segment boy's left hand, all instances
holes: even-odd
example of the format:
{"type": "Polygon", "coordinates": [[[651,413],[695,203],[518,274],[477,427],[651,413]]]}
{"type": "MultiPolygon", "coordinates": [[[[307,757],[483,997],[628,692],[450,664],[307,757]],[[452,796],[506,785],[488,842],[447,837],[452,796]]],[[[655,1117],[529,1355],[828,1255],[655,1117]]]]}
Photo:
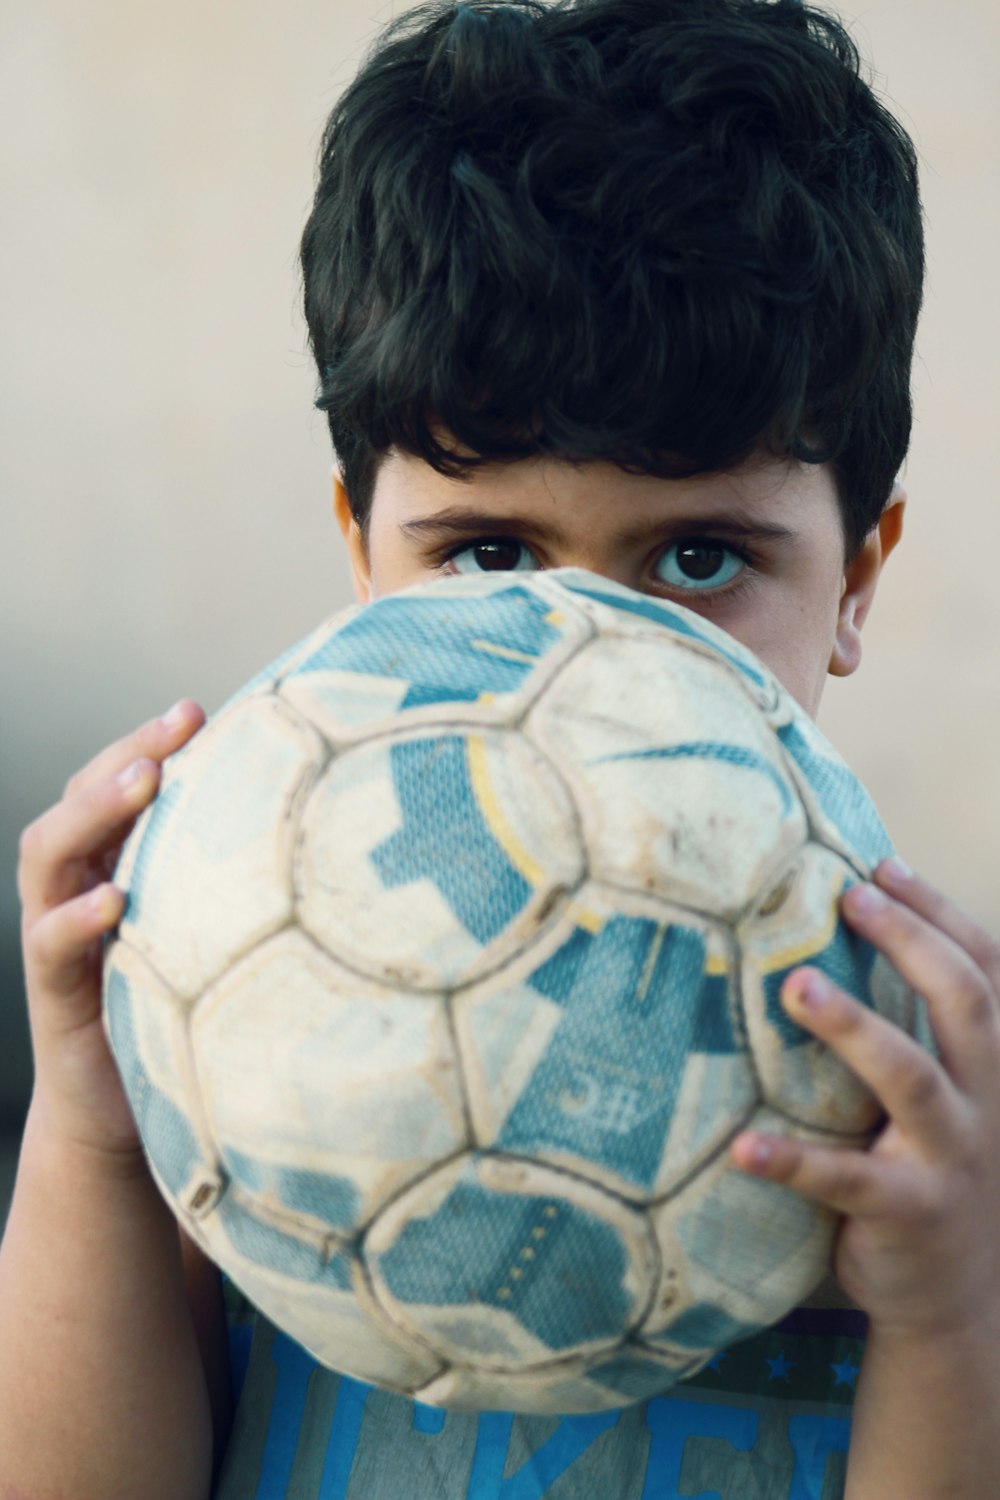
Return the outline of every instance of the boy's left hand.
{"type": "Polygon", "coordinates": [[[893,861],[882,861],[870,886],[855,886],[843,897],[842,912],[852,928],[884,954],[926,1004],[940,1058],[812,969],[796,969],[785,982],[781,998],[793,1019],[829,1046],[878,1097],[888,1121],[870,1150],[838,1149],[756,1132],[743,1133],[733,1144],[733,1157],[744,1170],[783,1184],[844,1214],[836,1244],[833,1268],[844,1291],[882,1330],[919,1337],[968,1332],[993,1324],[1000,1336],[1000,944],[931,886],[893,861]]]}

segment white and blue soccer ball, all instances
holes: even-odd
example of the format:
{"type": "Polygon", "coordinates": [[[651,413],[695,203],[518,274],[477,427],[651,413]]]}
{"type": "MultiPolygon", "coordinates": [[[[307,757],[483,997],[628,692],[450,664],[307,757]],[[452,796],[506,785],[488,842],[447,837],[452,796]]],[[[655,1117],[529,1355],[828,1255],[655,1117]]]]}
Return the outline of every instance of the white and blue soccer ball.
{"type": "Polygon", "coordinates": [[[838,920],[838,897],[891,848],[863,787],[754,655],[696,615],[575,570],[444,579],[335,616],[236,696],[166,768],[161,793],[128,842],[118,872],[129,906],[106,956],[105,1023],[157,1182],[187,1230],[269,1319],[329,1367],[441,1406],[565,1413],[595,1411],[647,1398],[697,1370],[721,1348],[775,1322],[812,1291],[828,1269],[835,1220],[790,1191],[738,1171],[728,1145],[747,1126],[852,1146],[871,1137],[879,1108],[834,1056],[787,1018],[778,998],[784,976],[807,961],[911,1031],[917,1004],[887,962],[838,920]]]}

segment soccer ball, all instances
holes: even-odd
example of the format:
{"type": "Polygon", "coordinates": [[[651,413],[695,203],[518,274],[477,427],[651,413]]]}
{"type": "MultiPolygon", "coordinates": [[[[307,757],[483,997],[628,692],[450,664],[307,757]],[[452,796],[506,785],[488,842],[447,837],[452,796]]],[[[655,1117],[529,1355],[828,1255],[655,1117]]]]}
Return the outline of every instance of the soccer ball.
{"type": "Polygon", "coordinates": [[[917,1003],[887,962],[838,920],[838,897],[891,847],[866,792],[753,654],[695,614],[578,570],[447,578],[335,616],[246,687],[167,765],[160,794],[127,842],[116,878],[128,892],[127,910],[105,958],[105,1024],[157,1183],[186,1229],[261,1311],[325,1365],[439,1406],[566,1413],[603,1410],[647,1398],[697,1370],[721,1348],[775,1322],[813,1290],[828,1268],[835,1218],[787,1189],[740,1173],[728,1156],[733,1136],[751,1125],[847,1146],[871,1139],[878,1105],[834,1056],[786,1017],[778,993],[788,971],[807,960],[912,1032],[917,1003]]]}

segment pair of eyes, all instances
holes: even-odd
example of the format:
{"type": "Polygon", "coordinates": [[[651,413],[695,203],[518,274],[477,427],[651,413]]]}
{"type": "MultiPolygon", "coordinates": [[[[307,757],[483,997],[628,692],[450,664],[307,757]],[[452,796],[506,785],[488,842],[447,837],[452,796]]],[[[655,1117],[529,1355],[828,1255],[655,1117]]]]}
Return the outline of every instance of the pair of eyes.
{"type": "MultiPolygon", "coordinates": [[[[672,544],[659,554],[653,565],[655,581],[676,589],[700,591],[720,588],[732,582],[747,566],[747,558],[738,549],[711,538],[689,537],[672,544]]],[[[498,536],[477,540],[452,551],[447,560],[455,572],[469,574],[496,571],[537,571],[542,566],[526,544],[512,536],[498,536]]]]}

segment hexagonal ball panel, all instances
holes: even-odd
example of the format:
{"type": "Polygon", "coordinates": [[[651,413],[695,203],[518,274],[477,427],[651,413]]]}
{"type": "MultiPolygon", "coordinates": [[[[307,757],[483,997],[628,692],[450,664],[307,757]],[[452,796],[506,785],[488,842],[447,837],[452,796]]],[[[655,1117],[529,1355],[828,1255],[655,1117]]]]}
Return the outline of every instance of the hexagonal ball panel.
{"type": "Polygon", "coordinates": [[[615,1390],[590,1378],[587,1359],[582,1358],[560,1360],[557,1366],[519,1372],[498,1372],[487,1367],[452,1366],[426,1386],[413,1392],[417,1400],[430,1405],[442,1405],[454,1410],[479,1412],[494,1410],[525,1413],[533,1416],[607,1412],[622,1406],[622,1397],[615,1390]]]}
{"type": "Polygon", "coordinates": [[[305,814],[296,870],[300,922],[322,946],[376,980],[435,991],[464,983],[496,966],[531,938],[560,892],[580,881],[584,870],[576,813],[554,768],[515,730],[464,730],[458,725],[452,730],[373,740],[338,754],[318,783],[305,814]]]}
{"type": "Polygon", "coordinates": [[[774,676],[748,648],[700,614],[676,603],[637,592],[583,569],[564,568],[546,571],[538,586],[552,592],[568,593],[574,601],[594,622],[600,633],[632,637],[669,635],[683,647],[714,660],[722,660],[738,673],[750,695],[762,710],[773,712],[786,695],[774,676]]]}
{"type": "Polygon", "coordinates": [[[373,1222],[362,1247],[373,1291],[392,1319],[437,1350],[448,1363],[471,1364],[519,1372],[569,1356],[615,1346],[643,1315],[655,1276],[657,1260],[647,1218],[589,1183],[535,1164],[479,1154],[446,1164],[401,1195],[373,1222]]]}
{"type": "Polygon", "coordinates": [[[806,818],[766,722],[725,663],[684,648],[666,632],[635,639],[601,636],[571,661],[528,716],[526,730],[557,763],[570,785],[581,814],[591,873],[597,878],[723,917],[739,911],[751,900],[776,864],[786,862],[806,837],[806,818]]]}
{"type": "Polygon", "coordinates": [[[747,1054],[725,936],[720,928],[685,911],[619,892],[586,886],[537,945],[505,970],[454,997],[453,1010],[477,1143],[567,1168],[614,1191],[641,1198],[657,1196],[715,1152],[757,1104],[756,1080],[747,1054]]]}
{"type": "Polygon", "coordinates": [[[166,768],[161,789],[148,817],[136,828],[126,867],[128,906],[119,931],[129,944],[141,952],[179,995],[192,999],[231,963],[290,919],[292,911],[291,864],[299,803],[327,752],[319,736],[273,696],[252,696],[207,726],[166,768]]]}
{"type": "Polygon", "coordinates": [[[228,1173],[243,1193],[272,1214],[348,1236],[390,1195],[440,1159],[456,1153],[467,1140],[462,1095],[444,1004],[432,997],[395,994],[375,986],[332,962],[300,933],[289,930],[259,948],[213,987],[194,1010],[192,1033],[205,1112],[228,1173]]]}
{"type": "MultiPolygon", "coordinates": [[[[836,1216],[780,1185],[743,1173],[725,1152],[680,1193],[650,1212],[657,1237],[663,1249],[662,1278],[650,1315],[639,1332],[643,1342],[682,1354],[711,1353],[778,1321],[817,1287],[828,1268],[836,1216]]],[[[761,1108],[748,1123],[748,1128],[788,1133],[788,1125],[771,1111],[761,1108]]],[[[806,1140],[816,1136],[798,1128],[794,1133],[806,1140]]]]}
{"type": "Polygon", "coordinates": [[[788,773],[796,783],[808,813],[813,838],[840,853],[865,877],[881,859],[892,853],[892,843],[868,793],[835,749],[811,720],[795,709],[790,699],[785,699],[770,717],[783,752],[788,773]]]}

